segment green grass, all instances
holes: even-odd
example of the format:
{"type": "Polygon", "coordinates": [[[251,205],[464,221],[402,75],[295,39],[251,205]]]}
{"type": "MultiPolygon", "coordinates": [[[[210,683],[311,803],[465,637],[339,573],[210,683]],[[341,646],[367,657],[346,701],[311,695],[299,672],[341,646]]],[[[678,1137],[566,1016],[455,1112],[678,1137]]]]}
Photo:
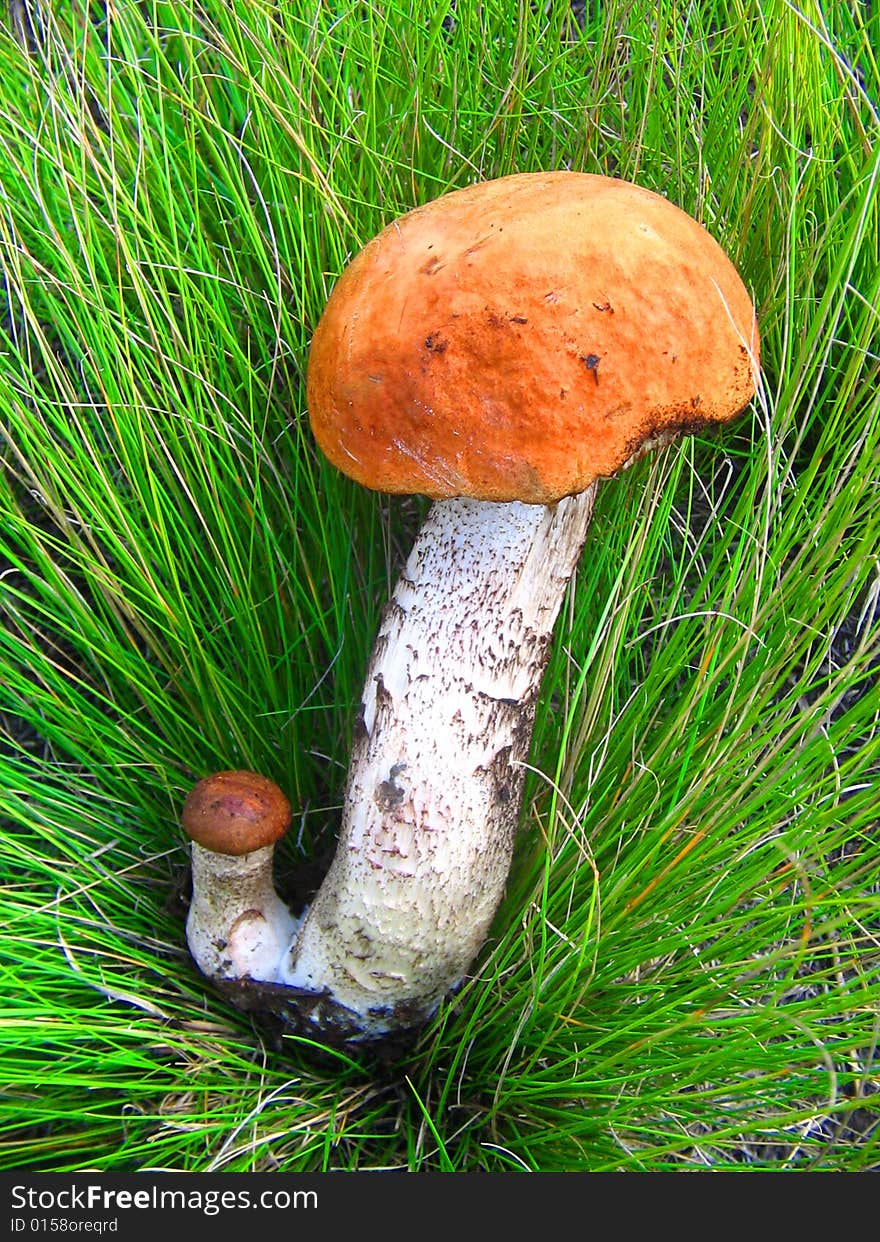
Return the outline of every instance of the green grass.
{"type": "Polygon", "coordinates": [[[1,1167],[51,1170],[672,1169],[740,1167],[858,1169],[880,1166],[877,1047],[880,1024],[880,857],[878,853],[880,501],[880,298],[878,14],[859,4],[603,3],[579,33],[561,5],[376,3],[163,2],[113,5],[110,18],[58,4],[29,48],[0,31],[0,716],[5,728],[0,767],[1,1167]],[[177,891],[187,863],[178,811],[191,781],[217,767],[251,766],[280,781],[296,810],[283,866],[331,849],[352,727],[375,621],[424,505],[362,492],[322,461],[309,436],[302,383],[310,335],[345,259],[399,211],[482,176],[568,166],[638,179],[701,219],[736,261],[758,304],[764,381],[750,414],[721,437],[668,450],[607,485],[559,628],[539,710],[522,831],[507,896],[473,978],[401,1062],[376,1072],[288,1037],[279,1052],[205,986],[187,957],[177,891]]]}

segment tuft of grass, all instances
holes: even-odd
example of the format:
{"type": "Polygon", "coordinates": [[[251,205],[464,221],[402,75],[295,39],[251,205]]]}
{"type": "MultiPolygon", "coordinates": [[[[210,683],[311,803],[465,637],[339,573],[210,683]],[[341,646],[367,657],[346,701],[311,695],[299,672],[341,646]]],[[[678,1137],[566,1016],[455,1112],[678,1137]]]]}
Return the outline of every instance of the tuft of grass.
{"type": "Polygon", "coordinates": [[[862,6],[714,1],[699,5],[612,0],[575,21],[567,5],[462,4],[153,0],[144,4],[15,6],[22,20],[0,30],[0,813],[0,969],[6,1001],[0,1025],[0,1167],[52,1170],[518,1170],[877,1167],[880,875],[877,844],[880,465],[879,17],[862,6]],[[513,171],[564,166],[633,178],[698,217],[729,251],[756,297],[762,334],[762,386],[749,417],[719,438],[668,450],[605,485],[548,668],[536,727],[521,837],[507,896],[473,976],[399,1064],[375,1068],[287,1036],[277,1051],[205,986],[186,955],[179,892],[187,861],[177,813],[190,782],[216,767],[252,766],[279,781],[296,807],[284,867],[331,849],[349,741],[377,616],[424,506],[363,493],[319,458],[308,433],[302,380],[311,332],[345,259],[396,214],[451,187],[513,171]]]}

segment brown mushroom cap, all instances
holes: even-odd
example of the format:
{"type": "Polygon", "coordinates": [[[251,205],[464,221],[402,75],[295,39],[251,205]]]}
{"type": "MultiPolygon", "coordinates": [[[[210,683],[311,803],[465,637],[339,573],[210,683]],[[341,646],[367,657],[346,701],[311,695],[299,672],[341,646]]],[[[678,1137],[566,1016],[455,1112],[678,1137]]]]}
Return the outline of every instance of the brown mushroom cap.
{"type": "Polygon", "coordinates": [[[291,810],[289,802],[278,786],[264,776],[248,771],[233,770],[216,773],[198,781],[185,800],[181,818],[182,825],[193,841],[212,852],[233,856],[240,856],[274,843],[286,833],[291,821],[291,810]]]}
{"type": "Polygon", "coordinates": [[[644,445],[734,417],[753,396],[758,347],[752,302],[732,263],[704,228],[661,196],[624,181],[570,171],[513,175],[447,194],[395,221],[364,248],[340,276],[313,337],[308,366],[308,408],[315,437],[329,460],[360,483],[378,490],[548,504],[583,490],[597,478],[613,474],[644,445]]]}

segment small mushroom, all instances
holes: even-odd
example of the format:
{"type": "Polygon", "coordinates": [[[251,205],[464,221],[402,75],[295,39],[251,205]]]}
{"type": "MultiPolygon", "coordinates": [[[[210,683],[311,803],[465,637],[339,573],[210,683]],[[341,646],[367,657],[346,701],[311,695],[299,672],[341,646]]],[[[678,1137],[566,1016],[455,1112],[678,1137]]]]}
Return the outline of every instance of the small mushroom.
{"type": "Polygon", "coordinates": [[[758,349],[753,304],[731,262],[703,227],[660,196],[617,179],[560,172],[514,175],[451,193],[400,218],[366,246],[340,277],[313,337],[308,366],[308,410],[316,440],[333,464],[368,488],[435,498],[384,615],[368,670],[335,858],[279,970],[280,981],[329,1000],[314,1010],[329,1031],[336,1005],[342,1027],[369,1039],[425,1020],[463,979],[487,935],[508,878],[538,691],[557,614],[587,533],[598,484],[654,445],[731,418],[752,398],[758,349]]]}
{"type": "Polygon", "coordinates": [[[271,866],[275,844],[288,831],[292,812],[287,798],[273,782],[251,771],[221,771],[199,781],[190,792],[183,806],[181,822],[191,841],[192,896],[186,926],[187,940],[193,958],[203,974],[217,981],[245,979],[275,983],[282,954],[297,930],[298,923],[276,893],[271,866]]]}

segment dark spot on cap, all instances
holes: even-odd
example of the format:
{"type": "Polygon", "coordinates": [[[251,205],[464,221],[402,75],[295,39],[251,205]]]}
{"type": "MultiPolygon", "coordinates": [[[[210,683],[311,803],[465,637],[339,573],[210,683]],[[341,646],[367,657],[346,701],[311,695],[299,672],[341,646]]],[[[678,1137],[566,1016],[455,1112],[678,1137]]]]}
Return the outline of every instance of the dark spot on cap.
{"type": "Polygon", "coordinates": [[[419,269],[420,273],[426,275],[431,276],[437,273],[445,266],[445,262],[436,256],[431,256],[419,269]]]}

